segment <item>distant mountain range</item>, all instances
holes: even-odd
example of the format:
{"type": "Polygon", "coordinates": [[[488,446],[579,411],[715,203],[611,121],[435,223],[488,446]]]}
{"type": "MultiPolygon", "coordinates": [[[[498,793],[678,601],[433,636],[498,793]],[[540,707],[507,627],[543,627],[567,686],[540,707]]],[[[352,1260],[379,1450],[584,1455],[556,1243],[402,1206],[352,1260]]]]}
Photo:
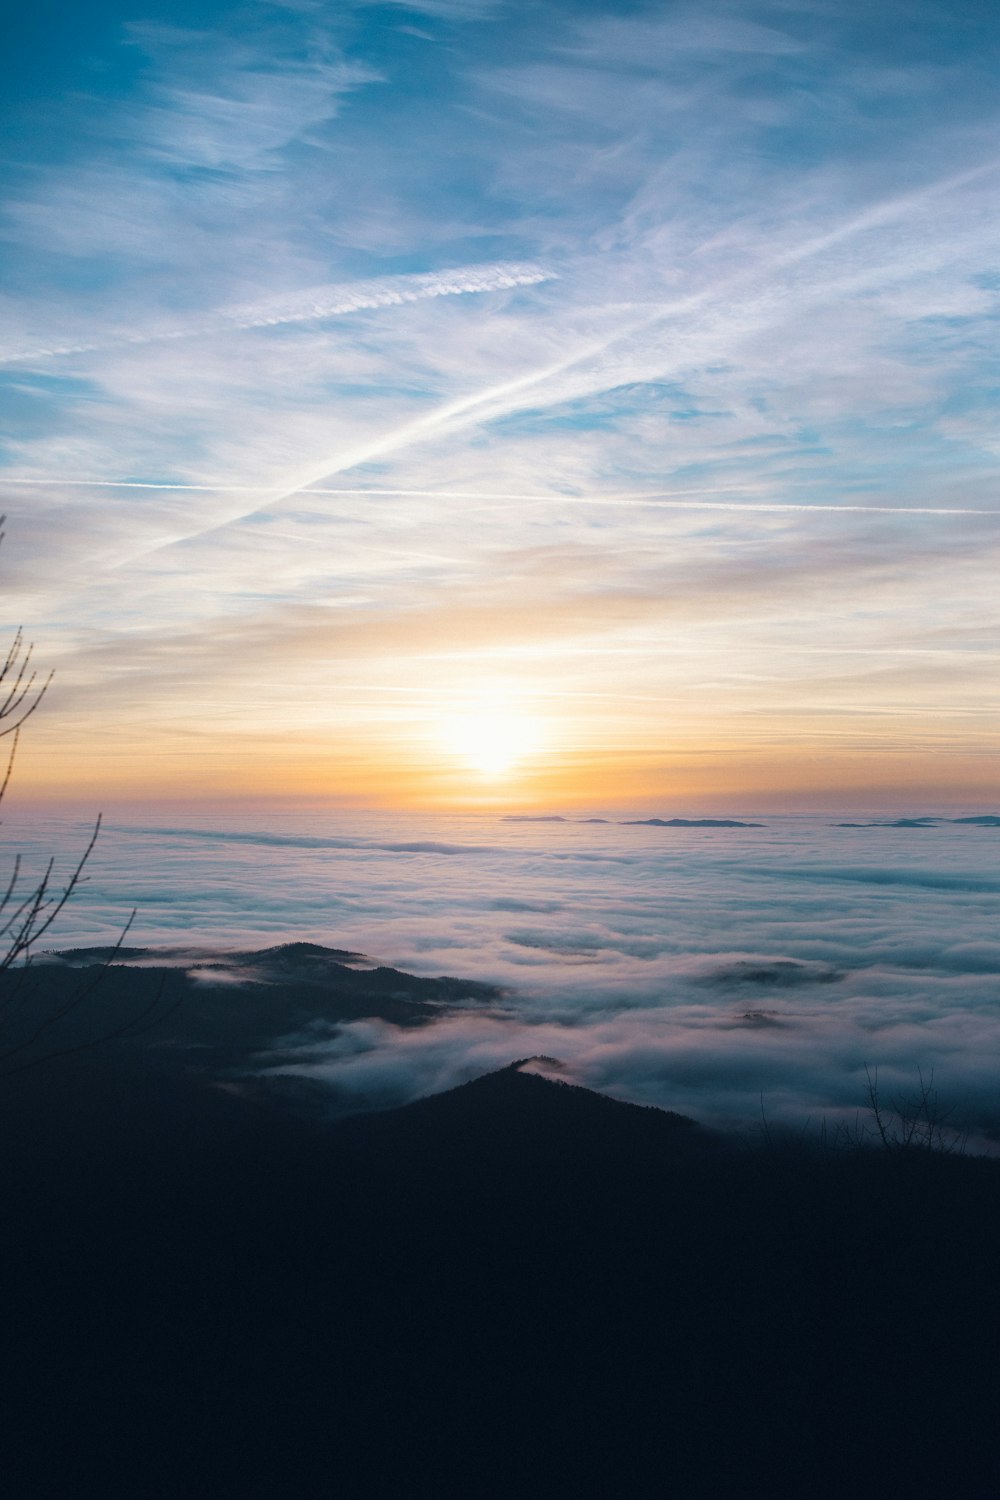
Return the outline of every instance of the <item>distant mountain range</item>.
{"type": "MultiPolygon", "coordinates": [[[[1000,827],[1000,815],[978,815],[955,818],[932,816],[917,816],[862,822],[842,822],[831,826],[847,828],[930,828],[944,824],[986,827],[1000,827]]],[[[768,826],[760,823],[731,819],[650,818],[617,821],[617,826],[647,826],[669,828],[758,828],[768,826]]],[[[511,814],[503,817],[500,821],[512,823],[542,823],[609,824],[612,820],[601,818],[572,819],[559,815],[521,815],[511,814]]]]}
{"type": "Polygon", "coordinates": [[[693,819],[673,818],[665,820],[653,817],[648,819],[638,820],[628,820],[621,826],[643,826],[697,828],[737,828],[760,827],[764,825],[736,820],[710,819],[693,819]]]}
{"type": "MultiPolygon", "coordinates": [[[[692,828],[729,828],[760,827],[765,825],[726,819],[695,819],[673,818],[665,820],[657,817],[638,820],[620,820],[617,826],[646,826],[692,828]]],[[[506,815],[500,820],[505,822],[526,823],[553,823],[608,824],[611,820],[600,818],[572,819],[557,815],[506,815]]]]}
{"type": "Polygon", "coordinates": [[[955,818],[949,818],[933,816],[902,817],[894,820],[877,820],[866,822],[843,822],[834,826],[852,828],[874,827],[887,828],[930,828],[942,825],[966,825],[982,827],[1000,827],[1000,816],[992,815],[980,815],[955,818]]]}

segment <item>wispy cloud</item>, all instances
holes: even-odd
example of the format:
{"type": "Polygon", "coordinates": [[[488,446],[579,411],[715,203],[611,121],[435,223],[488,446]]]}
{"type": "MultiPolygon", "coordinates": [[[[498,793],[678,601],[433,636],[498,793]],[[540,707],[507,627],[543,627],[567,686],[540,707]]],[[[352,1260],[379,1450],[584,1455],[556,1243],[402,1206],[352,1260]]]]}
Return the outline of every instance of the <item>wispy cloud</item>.
{"type": "Polygon", "coordinates": [[[387,4],[429,17],[450,21],[474,21],[488,18],[495,15],[505,7],[506,0],[355,0],[355,4],[387,4]]]}
{"type": "MultiPolygon", "coordinates": [[[[258,4],[194,29],[164,22],[137,26],[39,84],[29,115],[52,129],[19,133],[3,217],[4,293],[4,602],[10,625],[24,618],[57,676],[19,774],[18,794],[138,802],[133,826],[117,806],[66,942],[111,932],[138,899],[149,940],[312,937],[424,973],[464,973],[506,986],[504,1004],[410,1034],[359,1025],[303,1060],[355,1100],[396,1102],[531,1052],[563,1057],[570,1077],[639,1100],[734,1122],[757,1116],[763,1092],[776,1119],[854,1112],[867,1060],[902,1092],[917,1066],[936,1065],[982,1130],[995,1129],[995,887],[984,829],[657,829],[499,823],[500,812],[740,814],[765,823],[776,806],[984,812],[995,789],[1000,463],[996,420],[998,19],[985,8],[894,10],[862,4],[493,5],[480,0],[419,0],[413,6],[258,4]],[[532,750],[506,782],[484,779],[448,734],[451,719],[497,708],[538,728],[532,750]],[[498,820],[349,814],[357,803],[465,807],[494,801],[498,820]],[[153,814],[166,794],[203,803],[153,814]]],[[[38,856],[70,835],[40,817],[4,831],[38,856]]]]}
{"type": "Polygon", "coordinates": [[[497,291],[533,285],[552,279],[554,273],[532,264],[513,262],[457,267],[447,271],[380,278],[344,284],[313,287],[280,298],[221,308],[195,323],[155,326],[138,330],[104,330],[96,341],[20,350],[0,350],[0,364],[23,364],[60,356],[97,352],[116,345],[129,346],[207,336],[218,332],[280,327],[288,324],[320,322],[368,309],[399,306],[425,299],[497,291]]]}
{"type": "MultiPolygon", "coordinates": [[[[63,703],[153,716],[177,766],[206,768],[232,734],[250,749],[250,696],[316,748],[331,738],[328,703],[347,721],[331,752],[350,782],[367,753],[426,767],[441,710],[483,690],[528,699],[550,718],[550,759],[601,775],[631,745],[628,776],[677,777],[679,758],[724,785],[788,747],[842,787],[866,773],[878,783],[985,785],[983,664],[995,638],[1000,479],[991,368],[996,282],[995,24],[947,29],[928,13],[902,36],[866,7],[667,7],[654,13],[442,4],[406,9],[269,7],[197,34],[178,26],[134,27],[111,64],[132,69],[100,109],[65,105],[77,126],[59,151],[22,162],[5,223],[11,271],[0,398],[9,404],[7,596],[58,664],[63,703]]],[[[60,742],[81,749],[84,722],[60,742]]]]}

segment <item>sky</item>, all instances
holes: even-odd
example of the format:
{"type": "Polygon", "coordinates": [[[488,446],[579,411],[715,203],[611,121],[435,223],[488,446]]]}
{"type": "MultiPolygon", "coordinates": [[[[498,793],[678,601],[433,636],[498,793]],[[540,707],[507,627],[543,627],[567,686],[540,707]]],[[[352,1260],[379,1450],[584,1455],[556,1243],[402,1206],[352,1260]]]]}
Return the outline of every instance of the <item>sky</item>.
{"type": "Polygon", "coordinates": [[[994,805],[1000,456],[997,434],[1000,163],[996,93],[1000,16],[991,4],[804,0],[594,5],[578,0],[425,0],[421,3],[48,3],[13,16],[5,56],[0,362],[2,630],[23,624],[53,682],[17,768],[20,796],[93,802],[305,798],[369,807],[699,810],[863,807],[979,811],[994,805]]]}

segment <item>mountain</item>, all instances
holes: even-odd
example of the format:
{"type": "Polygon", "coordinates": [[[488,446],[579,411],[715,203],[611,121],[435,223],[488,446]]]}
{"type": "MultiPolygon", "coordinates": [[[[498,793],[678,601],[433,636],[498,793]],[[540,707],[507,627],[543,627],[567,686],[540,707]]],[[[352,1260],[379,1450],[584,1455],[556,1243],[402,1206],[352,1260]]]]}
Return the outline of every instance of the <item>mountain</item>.
{"type": "Polygon", "coordinates": [[[535,1060],[527,1059],[397,1109],[351,1118],[341,1127],[340,1140],[377,1148],[393,1159],[411,1161],[416,1152],[425,1162],[447,1158],[451,1172],[461,1163],[475,1162],[477,1172],[487,1164],[492,1172],[504,1174],[511,1170],[523,1180],[542,1163],[568,1165],[583,1159],[621,1165],[639,1154],[705,1153],[725,1148],[722,1138],[679,1113],[627,1103],[581,1087],[524,1070],[535,1060]]]}
{"type": "MultiPolygon", "coordinates": [[[[628,820],[620,822],[617,826],[645,826],[707,828],[757,828],[765,825],[734,820],[716,819],[694,819],[674,818],[666,820],[653,817],[640,820],[628,820]]],[[[582,819],[569,819],[560,815],[504,815],[500,821],[511,823],[549,823],[608,824],[610,820],[598,817],[582,819]]]]}
{"type": "Polygon", "coordinates": [[[359,954],[308,943],[290,943],[259,950],[83,948],[38,956],[28,969],[0,971],[0,1010],[5,1018],[0,1055],[0,1073],[105,1039],[104,1058],[129,1057],[132,1066],[164,1072],[182,1068],[209,1073],[242,1067],[279,1038],[295,1035],[315,1040],[344,1023],[373,1018],[403,1027],[426,1025],[440,1018],[443,1005],[488,1005],[501,997],[496,986],[447,977],[425,978],[373,963],[359,954]]]}
{"type": "Polygon", "coordinates": [[[736,820],[704,819],[692,819],[674,818],[665,820],[653,817],[648,819],[638,820],[630,820],[623,822],[621,826],[645,826],[668,827],[697,828],[754,828],[764,826],[756,823],[749,823],[736,820]]]}
{"type": "Polygon", "coordinates": [[[901,817],[894,820],[878,820],[861,823],[857,822],[843,822],[834,826],[849,828],[934,828],[944,824],[959,825],[968,825],[984,827],[1000,827],[1000,816],[992,815],[978,815],[958,818],[946,818],[934,816],[901,817]]]}
{"type": "Polygon", "coordinates": [[[862,823],[854,822],[845,822],[837,824],[838,827],[853,828],[888,828],[927,829],[936,827],[943,821],[948,821],[932,817],[903,817],[893,820],[880,820],[862,823]]]}
{"type": "MultiPolygon", "coordinates": [[[[289,1109],[282,1093],[242,1089],[231,1069],[280,1018],[285,971],[294,1009],[335,1024],[339,1009],[401,1004],[411,1026],[435,993],[398,972],[363,997],[372,970],[299,946],[209,959],[242,977],[207,983],[173,968],[162,1023],[92,1049],[63,1053],[0,1084],[0,1201],[5,1209],[0,1264],[4,1288],[3,1491],[14,1500],[109,1500],[146,1494],[169,1500],[318,1500],[423,1495],[439,1500],[539,1500],[544,1497],[823,1500],[881,1492],[993,1500],[997,1479],[1000,1163],[925,1153],[837,1152],[719,1137],[679,1115],[620,1102],[558,1080],[555,1059],[527,1059],[396,1110],[332,1121],[322,1110],[289,1109]],[[381,986],[406,986],[406,1003],[381,986]]],[[[153,955],[137,951],[90,994],[107,1020],[126,1014],[129,986],[163,1004],[153,955]]],[[[71,979],[92,974],[86,954],[53,966],[71,979]]]]}

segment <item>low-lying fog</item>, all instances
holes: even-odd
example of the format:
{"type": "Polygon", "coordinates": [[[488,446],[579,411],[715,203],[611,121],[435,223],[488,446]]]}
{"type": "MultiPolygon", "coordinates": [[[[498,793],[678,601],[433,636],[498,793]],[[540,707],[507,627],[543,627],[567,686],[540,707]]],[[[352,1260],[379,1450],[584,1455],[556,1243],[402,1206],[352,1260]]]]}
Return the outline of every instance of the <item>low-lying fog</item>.
{"type": "MultiPolygon", "coordinates": [[[[303,1055],[303,1064],[363,1106],[399,1103],[532,1053],[558,1058],[563,1076],[621,1097],[680,1110],[707,1122],[753,1126],[754,1122],[852,1121],[865,1100],[865,1067],[877,1068],[884,1096],[912,1095],[921,1069],[977,1140],[1000,1139],[1000,935],[1000,828],[943,822],[922,826],[842,826],[850,817],[751,818],[759,827],[680,827],[313,811],[140,825],[117,821],[104,829],[84,886],[53,933],[53,948],[108,942],[135,904],[139,908],[129,943],[251,948],[297,938],[364,952],[380,962],[423,975],[449,974],[499,983],[506,992],[500,1007],[447,1011],[430,1027],[404,1031],[380,1022],[355,1023],[303,1055]]],[[[7,860],[21,850],[30,871],[54,850],[66,868],[87,839],[83,823],[10,819],[4,831],[7,860]]]]}

